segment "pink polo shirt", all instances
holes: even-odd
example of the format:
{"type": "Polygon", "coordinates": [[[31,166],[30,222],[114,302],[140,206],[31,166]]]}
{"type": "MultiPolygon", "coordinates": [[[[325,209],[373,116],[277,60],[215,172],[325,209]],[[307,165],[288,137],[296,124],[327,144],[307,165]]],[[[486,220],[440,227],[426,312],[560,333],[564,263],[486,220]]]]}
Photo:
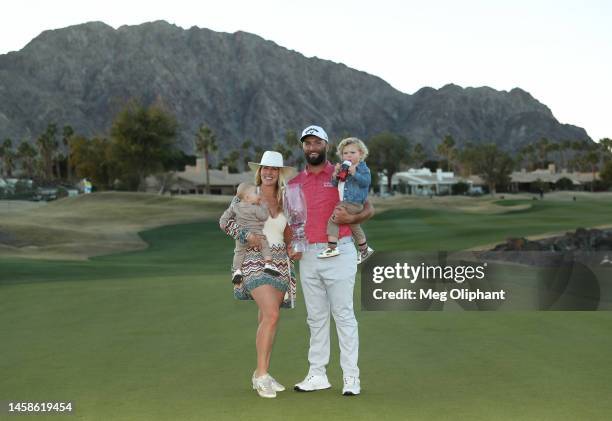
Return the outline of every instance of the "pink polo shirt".
{"type": "MultiPolygon", "coordinates": [[[[328,161],[320,172],[316,173],[309,171],[308,166],[287,183],[291,184],[301,184],[303,193],[305,197],[307,206],[307,219],[305,230],[309,243],[320,243],[327,242],[327,223],[339,201],[339,193],[338,188],[331,183],[331,177],[335,167],[328,161]]],[[[339,225],[339,237],[341,238],[352,235],[349,225],[339,225]]]]}

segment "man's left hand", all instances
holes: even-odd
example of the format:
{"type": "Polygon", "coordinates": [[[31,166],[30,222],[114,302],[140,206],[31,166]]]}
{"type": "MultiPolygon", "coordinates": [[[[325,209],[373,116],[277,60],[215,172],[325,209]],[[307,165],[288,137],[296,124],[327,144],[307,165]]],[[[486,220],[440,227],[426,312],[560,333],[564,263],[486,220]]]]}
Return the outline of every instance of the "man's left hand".
{"type": "Polygon", "coordinates": [[[354,216],[348,213],[345,207],[340,204],[335,207],[332,217],[333,222],[337,224],[352,224],[353,222],[354,216]]]}

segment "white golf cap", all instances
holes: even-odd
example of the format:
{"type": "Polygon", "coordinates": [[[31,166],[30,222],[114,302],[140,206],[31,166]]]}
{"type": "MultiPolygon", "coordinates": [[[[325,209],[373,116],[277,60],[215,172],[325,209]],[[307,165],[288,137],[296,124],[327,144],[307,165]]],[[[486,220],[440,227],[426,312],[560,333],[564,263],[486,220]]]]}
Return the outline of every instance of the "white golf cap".
{"type": "Polygon", "coordinates": [[[301,136],[300,141],[303,141],[305,137],[310,136],[314,136],[319,138],[323,140],[327,143],[329,142],[327,134],[324,130],[324,129],[319,126],[314,125],[310,125],[304,129],[301,136]]]}

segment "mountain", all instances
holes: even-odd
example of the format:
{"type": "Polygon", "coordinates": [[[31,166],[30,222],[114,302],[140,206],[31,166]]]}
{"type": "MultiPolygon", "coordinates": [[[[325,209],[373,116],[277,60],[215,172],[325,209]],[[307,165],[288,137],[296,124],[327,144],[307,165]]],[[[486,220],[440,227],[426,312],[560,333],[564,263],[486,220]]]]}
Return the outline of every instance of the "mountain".
{"type": "Polygon", "coordinates": [[[128,99],[135,98],[147,105],[159,100],[176,115],[180,126],[179,147],[188,153],[193,150],[193,136],[200,124],[204,123],[215,129],[222,151],[239,145],[247,138],[264,147],[269,147],[281,139],[288,128],[297,131],[311,123],[322,125],[334,139],[347,133],[364,138],[386,130],[406,135],[413,141],[422,142],[429,151],[448,133],[460,144],[467,141],[476,143],[492,141],[511,151],[545,136],[552,140],[573,139],[590,139],[584,129],[558,122],[547,107],[519,88],[506,92],[487,88],[463,88],[451,84],[438,89],[424,88],[411,95],[396,90],[382,79],[331,61],[306,57],[255,35],[243,32],[228,34],[195,27],[186,30],[162,21],[115,29],[101,22],[93,22],[44,32],[19,51],[0,55],[0,138],[34,141],[50,122],[72,125],[77,133],[90,136],[108,133],[114,117],[128,99]]]}

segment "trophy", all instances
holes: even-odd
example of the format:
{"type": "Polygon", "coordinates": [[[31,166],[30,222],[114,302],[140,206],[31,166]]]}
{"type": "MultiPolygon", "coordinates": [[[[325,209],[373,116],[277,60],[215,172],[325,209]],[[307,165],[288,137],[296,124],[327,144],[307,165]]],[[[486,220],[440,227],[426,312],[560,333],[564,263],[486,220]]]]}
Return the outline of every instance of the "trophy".
{"type": "Polygon", "coordinates": [[[294,184],[286,186],[284,197],[284,212],[293,234],[293,239],[291,244],[295,252],[303,252],[306,250],[307,240],[305,233],[305,225],[307,217],[307,212],[306,203],[300,184],[294,184]]]}

